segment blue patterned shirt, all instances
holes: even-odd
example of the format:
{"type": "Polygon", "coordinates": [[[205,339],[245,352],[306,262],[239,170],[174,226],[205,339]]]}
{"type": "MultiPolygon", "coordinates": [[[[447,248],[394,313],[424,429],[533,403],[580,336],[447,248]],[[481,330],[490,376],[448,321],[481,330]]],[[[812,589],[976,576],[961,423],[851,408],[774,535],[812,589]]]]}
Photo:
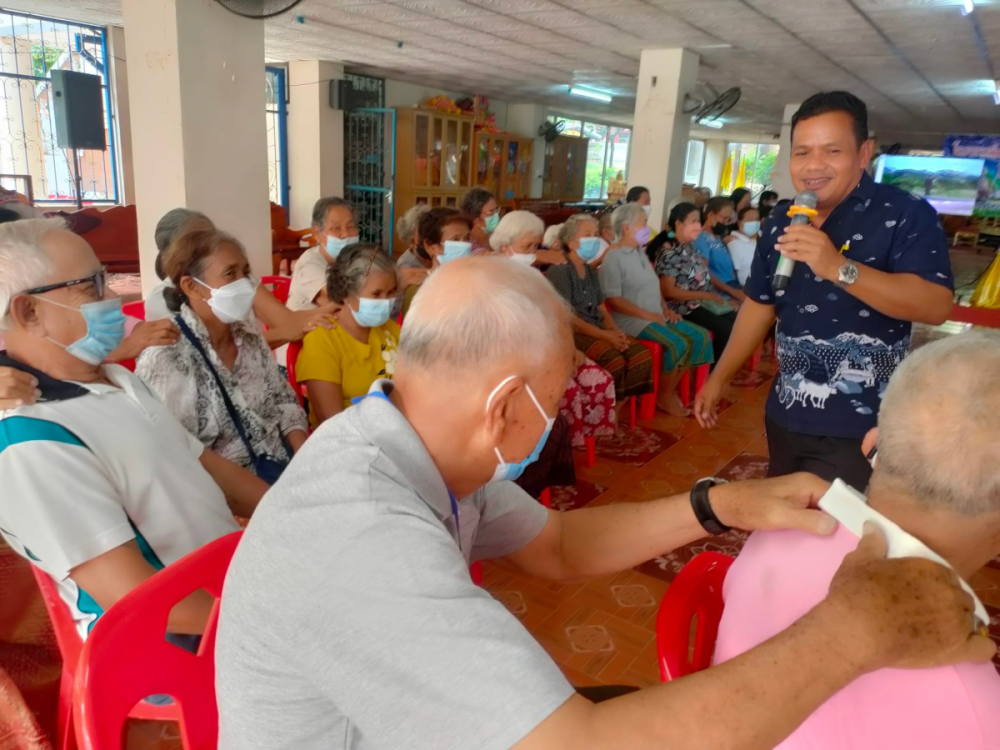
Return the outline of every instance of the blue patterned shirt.
{"type": "Polygon", "coordinates": [[[703,230],[698,238],[691,245],[704,257],[708,260],[710,273],[724,284],[737,287],[739,286],[732,258],[724,242],[713,234],[703,230]]]}
{"type": "MultiPolygon", "coordinates": [[[[815,276],[804,263],[797,264],[789,286],[782,294],[772,290],[772,278],[780,255],[774,245],[790,222],[787,200],[779,205],[763,224],[745,292],[753,301],[774,306],[778,322],[776,340],[780,372],[766,406],[767,415],[788,431],[840,438],[862,438],[876,423],[882,394],[893,372],[908,351],[912,323],[891,318],[871,308],[833,282],[815,276]]],[[[855,189],[828,217],[821,228],[847,259],[885,272],[913,274],[951,289],[955,288],[946,238],[935,210],[922,199],[892,186],[876,184],[866,172],[855,189]]]]}

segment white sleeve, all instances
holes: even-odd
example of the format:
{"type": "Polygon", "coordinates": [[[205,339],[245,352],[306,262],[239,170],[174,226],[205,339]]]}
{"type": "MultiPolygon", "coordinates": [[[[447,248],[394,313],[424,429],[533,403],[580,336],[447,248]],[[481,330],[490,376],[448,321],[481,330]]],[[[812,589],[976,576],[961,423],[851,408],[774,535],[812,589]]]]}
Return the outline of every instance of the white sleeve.
{"type": "Polygon", "coordinates": [[[0,529],[10,544],[57,580],[64,580],[73,568],[135,538],[135,534],[122,505],[117,488],[112,484],[100,460],[74,435],[58,424],[45,420],[13,416],[0,422],[0,472],[4,491],[0,493],[0,529]]]}

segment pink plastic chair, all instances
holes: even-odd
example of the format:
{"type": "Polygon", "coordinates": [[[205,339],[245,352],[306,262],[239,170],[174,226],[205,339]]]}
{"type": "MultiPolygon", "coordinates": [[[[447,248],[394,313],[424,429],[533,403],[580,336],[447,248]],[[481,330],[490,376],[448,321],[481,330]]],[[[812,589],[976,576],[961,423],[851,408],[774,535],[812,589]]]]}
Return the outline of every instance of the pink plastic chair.
{"type": "Polygon", "coordinates": [[[290,292],[291,277],[270,275],[261,277],[261,283],[269,287],[272,294],[276,299],[286,306],[290,292]]]}
{"type": "Polygon", "coordinates": [[[220,538],[191,553],[145,581],[123,597],[97,621],[83,648],[74,688],[76,735],[81,750],[119,750],[122,746],[123,731],[134,705],[149,695],[169,694],[176,703],[171,707],[177,716],[184,750],[207,750],[216,748],[218,737],[218,716],[215,692],[214,651],[220,598],[226,573],[243,531],[238,531],[220,538]],[[203,589],[216,598],[196,656],[165,641],[168,618],[172,607],[198,589],[203,589]]]}
{"type": "MultiPolygon", "coordinates": [[[[59,595],[57,585],[49,575],[33,564],[32,569],[54,631],[63,662],[60,684],[56,746],[57,750],[74,750],[77,746],[73,723],[73,696],[74,684],[83,644],[68,606],[59,595]]],[[[130,714],[131,718],[146,720],[177,721],[176,706],[158,706],[144,702],[136,706],[130,714]]]]}
{"type": "Polygon", "coordinates": [[[145,304],[143,300],[139,300],[122,305],[122,311],[126,316],[135,318],[144,321],[146,320],[145,304]]]}
{"type": "Polygon", "coordinates": [[[669,586],[658,611],[656,627],[657,649],[661,680],[667,682],[707,668],[711,665],[719,626],[724,606],[722,595],[723,581],[735,558],[716,552],[705,552],[697,555],[684,567],[669,586]],[[693,645],[691,641],[692,621],[696,618],[693,645]]]}

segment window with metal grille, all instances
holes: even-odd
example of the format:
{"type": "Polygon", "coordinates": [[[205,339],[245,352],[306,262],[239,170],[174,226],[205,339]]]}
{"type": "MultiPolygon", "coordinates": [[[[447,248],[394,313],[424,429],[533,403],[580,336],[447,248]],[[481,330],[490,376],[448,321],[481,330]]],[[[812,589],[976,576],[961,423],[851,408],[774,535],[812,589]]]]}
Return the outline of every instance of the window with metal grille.
{"type": "Polygon", "coordinates": [[[266,117],[268,178],[270,201],[288,208],[288,198],[289,185],[288,170],[286,75],[286,68],[267,66],[265,71],[266,117]]]}
{"type": "Polygon", "coordinates": [[[57,146],[51,82],[51,70],[68,70],[100,76],[102,81],[107,151],[77,151],[82,181],[82,199],[88,203],[118,203],[118,185],[115,159],[116,125],[112,117],[106,38],[104,28],[28,14],[0,10],[0,160],[0,185],[23,193],[29,179],[34,200],[38,204],[72,203],[76,201],[74,152],[57,146]]]}

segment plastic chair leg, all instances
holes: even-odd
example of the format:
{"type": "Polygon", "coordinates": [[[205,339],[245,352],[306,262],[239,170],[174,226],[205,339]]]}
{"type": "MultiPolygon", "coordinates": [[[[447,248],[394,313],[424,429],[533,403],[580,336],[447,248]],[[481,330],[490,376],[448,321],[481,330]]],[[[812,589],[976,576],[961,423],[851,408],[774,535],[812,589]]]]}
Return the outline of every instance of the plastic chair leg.
{"type": "Polygon", "coordinates": [[[692,396],[691,391],[691,374],[689,369],[682,375],[678,385],[681,402],[685,405],[690,404],[692,396]]]}
{"type": "Polygon", "coordinates": [[[547,508],[551,508],[551,488],[546,488],[540,496],[539,501],[543,506],[547,508]]]}
{"type": "Polygon", "coordinates": [[[470,573],[472,580],[475,585],[481,586],[483,582],[482,565],[480,561],[475,561],[470,567],[470,573]]]}
{"type": "Polygon", "coordinates": [[[591,469],[596,463],[596,438],[593,436],[589,436],[585,438],[586,462],[586,466],[591,469]]]}
{"type": "Polygon", "coordinates": [[[645,394],[641,396],[640,405],[640,418],[644,420],[650,420],[656,417],[656,398],[655,394],[645,394]]]}
{"type": "Polygon", "coordinates": [[[703,388],[707,381],[710,373],[710,366],[706,364],[698,367],[695,374],[696,385],[695,386],[695,395],[703,388]]]}

